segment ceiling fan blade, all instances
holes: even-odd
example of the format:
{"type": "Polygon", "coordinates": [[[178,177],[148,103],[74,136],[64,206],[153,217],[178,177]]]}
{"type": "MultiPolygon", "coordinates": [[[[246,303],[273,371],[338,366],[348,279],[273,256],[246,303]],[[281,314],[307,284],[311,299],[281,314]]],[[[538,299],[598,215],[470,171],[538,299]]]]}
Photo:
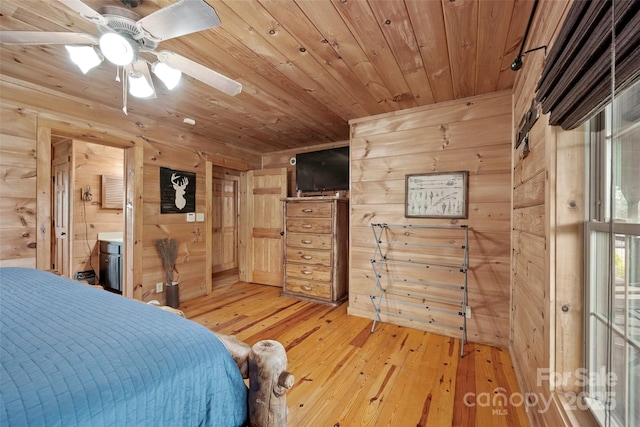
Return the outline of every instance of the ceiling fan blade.
{"type": "Polygon", "coordinates": [[[61,3],[65,5],[79,14],[84,18],[90,21],[97,23],[101,25],[106,25],[107,23],[106,19],[102,15],[86,4],[80,0],[57,0],[61,3]]]}
{"type": "Polygon", "coordinates": [[[81,33],[53,32],[27,31],[0,31],[0,43],[7,44],[36,45],[61,44],[66,45],[92,45],[98,43],[97,38],[89,34],[81,33]]]}
{"type": "Polygon", "coordinates": [[[153,13],[139,20],[136,24],[152,38],[161,41],[200,31],[218,26],[221,22],[217,14],[213,8],[203,0],[180,0],[153,13]]]}
{"type": "Polygon", "coordinates": [[[231,96],[235,96],[241,92],[243,86],[238,82],[233,80],[219,73],[189,59],[175,53],[167,51],[154,52],[158,57],[160,61],[164,62],[171,67],[178,69],[184,73],[206,84],[231,96]]]}

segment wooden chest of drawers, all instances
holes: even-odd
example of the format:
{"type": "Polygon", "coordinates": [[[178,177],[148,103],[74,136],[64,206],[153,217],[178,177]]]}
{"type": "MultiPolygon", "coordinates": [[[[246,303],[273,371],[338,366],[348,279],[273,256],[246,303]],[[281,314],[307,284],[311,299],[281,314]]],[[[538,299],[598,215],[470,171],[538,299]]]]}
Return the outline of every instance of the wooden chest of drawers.
{"type": "Polygon", "coordinates": [[[284,294],[331,303],[338,303],[346,299],[348,292],[348,200],[330,197],[323,198],[286,198],[284,203],[285,243],[284,294]]]}

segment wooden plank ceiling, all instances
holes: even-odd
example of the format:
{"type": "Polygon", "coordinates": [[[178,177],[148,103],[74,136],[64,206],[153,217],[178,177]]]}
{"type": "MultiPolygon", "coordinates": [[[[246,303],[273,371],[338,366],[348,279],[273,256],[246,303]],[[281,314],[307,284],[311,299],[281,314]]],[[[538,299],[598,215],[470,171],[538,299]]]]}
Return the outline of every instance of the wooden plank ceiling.
{"type": "MultiPolygon", "coordinates": [[[[131,113],[184,128],[183,117],[197,121],[191,131],[240,148],[262,153],[349,139],[348,120],[511,88],[516,74],[508,68],[519,50],[533,1],[510,0],[206,0],[214,7],[222,22],[222,26],[162,42],[158,48],[176,52],[242,83],[243,93],[231,97],[185,75],[177,88],[170,92],[156,80],[157,99],[145,100],[128,97],[128,108],[131,113]]],[[[101,103],[119,111],[123,104],[121,84],[115,81],[116,67],[106,61],[84,76],[69,59],[63,45],[0,45],[0,73],[13,81],[22,80],[68,96],[84,99],[88,104],[101,103]]],[[[83,32],[98,35],[97,27],[60,2],[53,0],[1,0],[0,5],[0,29],[5,30],[27,30],[83,32]]],[[[170,4],[173,0],[146,0],[133,10],[143,17],[170,4]]],[[[123,5],[120,0],[85,0],[94,10],[104,5],[123,5]]]]}

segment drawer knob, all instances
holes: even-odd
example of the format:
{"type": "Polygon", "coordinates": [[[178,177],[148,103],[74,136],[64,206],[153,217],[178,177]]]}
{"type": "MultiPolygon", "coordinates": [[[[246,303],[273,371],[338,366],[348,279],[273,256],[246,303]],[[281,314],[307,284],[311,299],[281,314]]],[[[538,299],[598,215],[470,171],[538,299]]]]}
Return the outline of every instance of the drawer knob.
{"type": "Polygon", "coordinates": [[[301,243],[306,244],[311,244],[312,242],[312,240],[301,240],[301,243]]]}
{"type": "Polygon", "coordinates": [[[312,228],[312,225],[310,224],[302,224],[302,226],[300,227],[304,228],[308,228],[308,229],[312,228]]]}
{"type": "Polygon", "coordinates": [[[305,213],[309,213],[313,212],[313,209],[309,208],[306,208],[301,211],[305,213]]]}
{"type": "Polygon", "coordinates": [[[314,289],[310,286],[306,285],[302,285],[301,288],[306,291],[311,291],[314,289]]]}
{"type": "Polygon", "coordinates": [[[312,258],[312,256],[310,255],[302,255],[302,258],[306,260],[311,260],[312,258]]]}
{"type": "Polygon", "coordinates": [[[301,274],[307,275],[311,275],[312,273],[312,271],[304,270],[300,271],[303,273],[301,274]]]}

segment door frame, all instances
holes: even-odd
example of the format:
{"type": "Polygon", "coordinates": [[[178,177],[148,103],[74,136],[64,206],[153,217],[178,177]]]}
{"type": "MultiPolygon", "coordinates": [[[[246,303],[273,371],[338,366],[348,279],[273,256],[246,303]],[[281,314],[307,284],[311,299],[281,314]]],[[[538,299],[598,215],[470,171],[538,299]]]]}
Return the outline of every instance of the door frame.
{"type": "Polygon", "coordinates": [[[123,296],[142,300],[143,255],[142,250],[142,229],[143,203],[142,199],[143,177],[143,159],[144,149],[142,140],[132,140],[124,135],[120,137],[114,132],[98,131],[89,127],[83,127],[61,121],[39,118],[37,127],[36,156],[36,211],[36,268],[50,271],[52,258],[51,250],[52,190],[51,182],[52,162],[52,135],[70,138],[124,149],[124,185],[125,191],[123,249],[123,296]]]}

